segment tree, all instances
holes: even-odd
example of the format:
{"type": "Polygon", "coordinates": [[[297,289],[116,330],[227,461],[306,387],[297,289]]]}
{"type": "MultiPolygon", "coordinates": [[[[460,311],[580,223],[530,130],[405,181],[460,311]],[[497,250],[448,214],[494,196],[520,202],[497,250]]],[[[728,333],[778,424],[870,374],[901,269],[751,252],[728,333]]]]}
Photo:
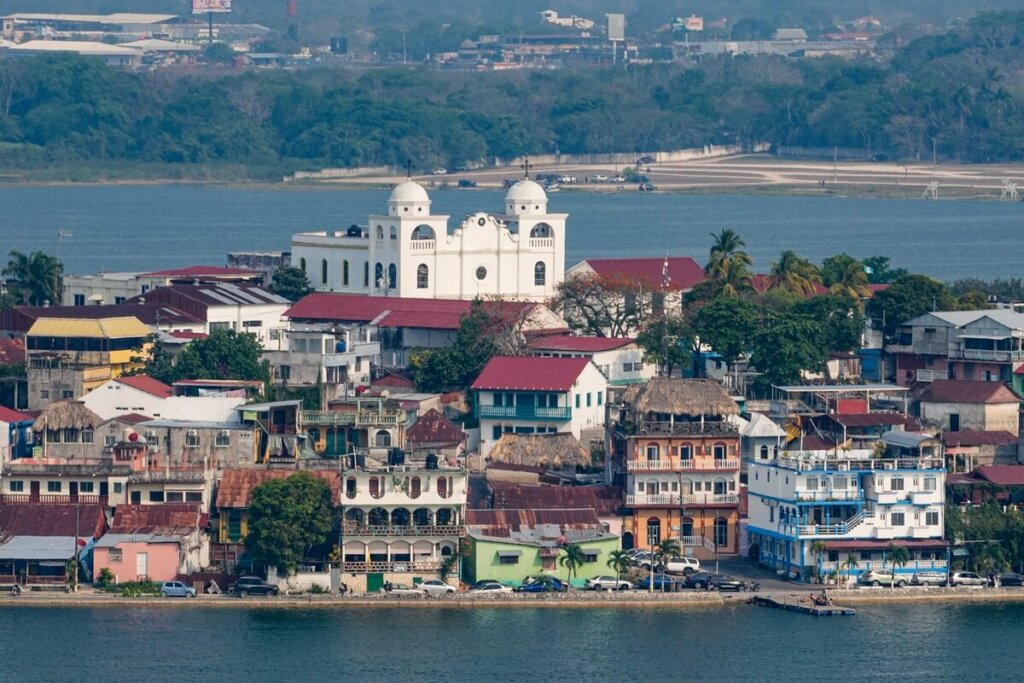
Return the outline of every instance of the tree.
{"type": "Polygon", "coordinates": [[[827,545],[822,540],[817,540],[812,542],[809,549],[812,554],[814,554],[816,562],[815,568],[819,584],[822,582],[822,558],[827,549],[827,545]]]}
{"type": "Polygon", "coordinates": [[[681,556],[681,548],[678,540],[670,537],[666,537],[658,541],[652,549],[652,553],[650,569],[651,573],[651,578],[649,590],[653,591],[654,582],[653,578],[656,567],[661,569],[659,573],[664,574],[665,565],[670,558],[681,556]]]}
{"type": "Polygon", "coordinates": [[[219,42],[215,42],[205,48],[203,52],[204,58],[209,62],[225,64],[232,64],[238,55],[227,43],[219,42]]]}
{"type": "Polygon", "coordinates": [[[698,310],[691,320],[691,327],[700,344],[708,346],[717,353],[731,366],[749,350],[758,330],[758,311],[755,304],[739,297],[724,295],[713,300],[698,310]]]}
{"type": "Polygon", "coordinates": [[[872,318],[883,322],[884,333],[891,335],[899,325],[930,311],[951,310],[955,304],[948,289],[943,283],[924,275],[905,275],[893,281],[888,288],[875,294],[868,304],[868,313],[872,318]]]}
{"type": "Polygon", "coordinates": [[[593,273],[569,277],[557,285],[555,297],[550,307],[561,311],[570,325],[589,335],[615,337],[623,337],[640,327],[644,319],[650,315],[652,298],[656,288],[652,286],[646,287],[634,279],[614,276],[604,276],[593,273]]]}
{"type": "Polygon", "coordinates": [[[910,274],[905,269],[899,268],[891,268],[889,257],[879,256],[872,256],[863,259],[863,263],[868,280],[870,284],[886,284],[910,274]]]}
{"type": "Polygon", "coordinates": [[[896,569],[906,566],[910,559],[910,554],[907,548],[903,546],[895,544],[890,544],[888,551],[888,559],[892,568],[891,588],[895,587],[896,579],[896,569]]]}
{"type": "Polygon", "coordinates": [[[248,533],[245,538],[245,546],[259,563],[286,573],[294,570],[304,559],[312,547],[325,543],[332,528],[332,504],[330,487],[325,480],[307,472],[299,472],[286,478],[269,480],[254,488],[249,509],[248,533]]]}
{"type": "Polygon", "coordinates": [[[636,342],[644,351],[644,361],[657,364],[664,372],[669,378],[675,368],[687,365],[691,358],[689,349],[693,346],[693,334],[683,317],[670,314],[664,314],[651,319],[636,338],[636,342]]]}
{"type": "Polygon", "coordinates": [[[709,255],[709,260],[704,269],[706,275],[712,279],[723,279],[729,271],[730,265],[735,262],[740,263],[746,268],[753,264],[749,255],[741,249],[747,245],[740,235],[731,229],[726,228],[717,234],[711,233],[713,240],[709,255]]]}
{"type": "Polygon", "coordinates": [[[628,571],[632,565],[632,559],[626,551],[621,549],[617,549],[610,552],[606,566],[615,571],[617,580],[621,580],[622,574],[628,571]]]}
{"type": "Polygon", "coordinates": [[[770,281],[773,287],[778,287],[801,296],[812,296],[817,292],[816,285],[820,284],[821,278],[816,267],[806,259],[798,255],[795,251],[787,250],[781,253],[779,261],[772,263],[770,274],[770,281]]]}
{"type": "Polygon", "coordinates": [[[207,338],[194,340],[183,349],[175,354],[159,343],[155,344],[151,357],[147,362],[146,374],[168,384],[183,379],[222,379],[270,381],[269,362],[260,359],[262,348],[258,339],[250,333],[238,333],[233,330],[214,330],[207,338]]]}
{"type": "Polygon", "coordinates": [[[62,300],[63,278],[63,265],[56,258],[39,251],[33,252],[27,255],[17,250],[11,250],[9,263],[2,272],[7,290],[13,294],[23,305],[42,305],[47,302],[59,306],[62,300]]]}
{"type": "Polygon", "coordinates": [[[854,553],[852,551],[848,553],[847,557],[842,566],[846,569],[847,575],[847,582],[848,584],[853,575],[853,571],[859,567],[859,562],[854,553]]]}
{"type": "Polygon", "coordinates": [[[292,266],[281,266],[274,271],[269,289],[272,293],[294,302],[299,300],[311,292],[312,288],[305,272],[300,268],[292,266]]]}
{"type": "Polygon", "coordinates": [[[571,543],[561,545],[561,549],[564,554],[559,559],[559,563],[568,570],[569,582],[570,585],[578,570],[585,562],[585,554],[582,548],[579,544],[571,543]]]}
{"type": "Polygon", "coordinates": [[[761,373],[754,382],[764,391],[774,385],[784,385],[799,382],[803,371],[820,372],[824,367],[828,353],[821,343],[824,333],[822,325],[816,320],[797,314],[784,314],[768,319],[755,338],[750,363],[761,373]]]}
{"type": "Polygon", "coordinates": [[[829,288],[830,293],[839,296],[845,296],[855,299],[860,299],[870,297],[870,291],[867,286],[869,281],[864,264],[856,259],[844,253],[827,258],[823,261],[820,269],[822,284],[829,288]]]}
{"type": "Polygon", "coordinates": [[[865,321],[857,301],[842,296],[830,295],[821,295],[798,302],[791,311],[798,315],[802,315],[819,323],[822,328],[823,336],[820,342],[828,352],[850,352],[860,348],[865,321]]]}
{"type": "Polygon", "coordinates": [[[410,362],[417,388],[422,391],[441,392],[465,388],[477,377],[490,359],[499,352],[499,338],[505,327],[505,318],[480,299],[472,301],[470,310],[462,319],[454,344],[450,347],[432,350],[414,354],[410,362]]]}

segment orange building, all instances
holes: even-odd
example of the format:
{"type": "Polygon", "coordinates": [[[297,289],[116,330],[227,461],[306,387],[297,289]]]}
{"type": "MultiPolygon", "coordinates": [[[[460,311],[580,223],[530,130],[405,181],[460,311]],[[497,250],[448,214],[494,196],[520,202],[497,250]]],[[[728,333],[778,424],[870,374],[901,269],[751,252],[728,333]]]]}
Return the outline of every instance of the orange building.
{"type": "Polygon", "coordinates": [[[623,531],[623,547],[649,548],[664,538],[677,538],[685,554],[708,560],[716,554],[733,555],[738,552],[740,443],[738,427],[730,419],[740,411],[721,385],[712,380],[691,380],[660,378],[627,389],[619,425],[625,433],[624,463],[627,476],[624,505],[628,512],[623,531]]]}

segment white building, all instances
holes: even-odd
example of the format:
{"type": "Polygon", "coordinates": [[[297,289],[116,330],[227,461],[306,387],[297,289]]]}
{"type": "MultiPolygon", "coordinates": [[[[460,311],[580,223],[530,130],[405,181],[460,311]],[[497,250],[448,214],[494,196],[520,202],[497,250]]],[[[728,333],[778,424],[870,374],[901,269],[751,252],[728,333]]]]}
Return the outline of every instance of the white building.
{"type": "Polygon", "coordinates": [[[552,296],[564,273],[566,214],[548,214],[547,196],[539,184],[524,178],[508,190],[503,214],[480,212],[467,216],[459,225],[449,231],[449,216],[431,214],[431,201],[424,188],[411,179],[396,186],[389,197],[387,214],[370,216],[368,227],[353,226],[344,231],[296,234],[292,240],[292,262],[306,272],[313,287],[322,291],[419,298],[464,299],[491,296],[542,301],[552,296]]]}
{"type": "Polygon", "coordinates": [[[605,421],[605,401],[609,382],[594,363],[585,358],[498,357],[491,359],[472,386],[477,396],[475,407],[480,421],[481,455],[486,456],[504,433],[527,434],[571,433],[579,440],[583,429],[603,426],[605,421]]]}
{"type": "Polygon", "coordinates": [[[618,386],[645,382],[656,375],[656,365],[643,361],[644,352],[637,344],[635,339],[627,338],[577,336],[566,334],[554,334],[532,338],[529,343],[530,352],[534,355],[543,357],[586,358],[592,361],[607,378],[609,385],[618,386]]]}
{"type": "Polygon", "coordinates": [[[916,571],[946,571],[948,546],[944,539],[945,473],[941,451],[931,445],[935,440],[922,438],[914,449],[896,448],[881,458],[874,450],[785,451],[764,461],[759,458],[748,463],[748,532],[752,551],[764,565],[807,580],[813,571],[852,579],[862,571],[883,569],[890,544],[907,547],[911,558],[907,566],[895,568],[900,579],[907,581],[916,571]],[[825,543],[820,557],[811,549],[816,540],[825,543]]]}
{"type": "Polygon", "coordinates": [[[371,367],[379,364],[381,345],[379,341],[371,340],[370,327],[355,325],[350,326],[324,324],[315,326],[294,326],[288,331],[287,350],[265,352],[262,356],[269,361],[275,378],[292,386],[315,385],[318,381],[330,389],[327,394],[327,398],[334,398],[337,389],[357,384],[371,384],[371,367]]]}
{"type": "Polygon", "coordinates": [[[263,272],[237,268],[198,265],[144,273],[136,272],[104,272],[88,275],[67,275],[63,278],[62,303],[67,306],[101,305],[120,304],[131,298],[160,287],[176,284],[186,284],[222,282],[261,284],[264,278],[263,272]]]}
{"type": "Polygon", "coordinates": [[[82,403],[105,421],[118,416],[132,413],[153,418],[180,421],[228,422],[237,418],[237,407],[245,402],[245,396],[197,397],[187,396],[174,396],[172,387],[145,375],[124,376],[105,382],[82,397],[82,403]]]}

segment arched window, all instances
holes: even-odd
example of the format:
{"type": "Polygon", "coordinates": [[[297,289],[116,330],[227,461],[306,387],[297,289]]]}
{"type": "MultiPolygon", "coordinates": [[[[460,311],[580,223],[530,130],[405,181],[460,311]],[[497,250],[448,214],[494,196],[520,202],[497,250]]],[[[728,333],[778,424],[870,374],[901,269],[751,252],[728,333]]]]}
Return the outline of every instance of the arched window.
{"type": "Polygon", "coordinates": [[[343,264],[343,286],[349,286],[349,261],[344,259],[343,264]]]}
{"type": "Polygon", "coordinates": [[[376,233],[377,239],[382,240],[383,240],[384,236],[383,228],[381,225],[377,225],[376,228],[376,233]]]}
{"type": "Polygon", "coordinates": [[[388,285],[389,289],[397,289],[397,268],[395,264],[390,264],[388,270],[388,285]]]}
{"type": "Polygon", "coordinates": [[[322,259],[321,266],[321,283],[325,285],[327,284],[328,276],[328,264],[326,259],[322,259]]]}
{"type": "Polygon", "coordinates": [[[544,286],[546,283],[546,265],[543,261],[539,261],[535,264],[534,275],[535,286],[544,286]]]}
{"type": "Polygon", "coordinates": [[[346,497],[350,499],[356,497],[357,485],[355,477],[348,477],[346,480],[346,497]]]}
{"type": "Polygon", "coordinates": [[[425,508],[420,508],[413,511],[413,523],[417,526],[429,526],[432,522],[430,509],[425,508]]]}
{"type": "Polygon", "coordinates": [[[531,229],[530,238],[551,238],[553,235],[553,231],[550,225],[543,223],[539,223],[531,229]]]}
{"type": "Polygon", "coordinates": [[[386,285],[384,278],[384,271],[382,263],[376,263],[374,271],[374,287],[383,289],[386,285]]]}
{"type": "Polygon", "coordinates": [[[370,287],[369,274],[369,266],[370,266],[369,262],[364,262],[363,275],[364,287],[370,287]]]}
{"type": "Polygon", "coordinates": [[[656,444],[649,444],[646,448],[646,456],[648,461],[658,461],[660,458],[660,447],[656,444]]]}
{"type": "Polygon", "coordinates": [[[375,437],[375,446],[379,448],[391,447],[391,434],[386,430],[377,430],[375,437]]]}
{"type": "Polygon", "coordinates": [[[429,267],[425,264],[420,264],[417,268],[417,289],[427,289],[429,286],[429,267]]]}
{"type": "Polygon", "coordinates": [[[647,543],[649,546],[653,546],[661,541],[661,523],[660,518],[652,517],[647,520],[647,543]]]}
{"type": "Polygon", "coordinates": [[[374,476],[369,478],[369,492],[372,498],[380,498],[383,494],[383,479],[374,476]]]}
{"type": "Polygon", "coordinates": [[[390,228],[390,241],[397,241],[398,235],[398,231],[396,226],[392,225],[390,228]]]}
{"type": "Polygon", "coordinates": [[[769,457],[769,449],[767,445],[762,445],[760,448],[760,458],[763,460],[767,460],[769,457]]]}
{"type": "Polygon", "coordinates": [[[411,237],[412,240],[435,240],[435,232],[430,226],[424,225],[420,225],[413,230],[411,237]]]}
{"type": "Polygon", "coordinates": [[[729,530],[728,519],[719,516],[714,523],[714,541],[715,545],[721,547],[729,545],[729,530]]]}
{"type": "Polygon", "coordinates": [[[436,524],[440,526],[453,524],[454,520],[454,516],[452,510],[449,508],[442,508],[437,510],[436,515],[436,524]]]}
{"type": "Polygon", "coordinates": [[[300,258],[300,267],[303,272],[307,272],[307,263],[305,258],[300,258]]]}

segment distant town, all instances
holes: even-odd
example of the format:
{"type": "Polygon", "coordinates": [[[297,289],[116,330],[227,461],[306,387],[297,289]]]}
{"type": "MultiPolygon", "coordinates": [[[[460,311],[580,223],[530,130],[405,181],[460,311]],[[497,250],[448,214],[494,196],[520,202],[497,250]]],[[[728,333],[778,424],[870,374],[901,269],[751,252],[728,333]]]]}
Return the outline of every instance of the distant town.
{"type": "MultiPolygon", "coordinates": [[[[839,591],[869,595],[974,593],[1023,584],[1020,423],[1024,378],[1024,288],[1019,281],[945,283],[899,269],[883,255],[859,260],[841,252],[815,265],[785,246],[768,272],[753,273],[741,234],[723,227],[708,254],[652,254],[645,258],[591,258],[567,265],[565,243],[573,221],[525,168],[501,201],[455,220],[434,213],[428,188],[411,178],[395,185],[376,213],[342,218],[344,228],[294,234],[286,250],[230,254],[225,265],[184,264],[168,270],[66,274],[56,256],[11,251],[0,298],[0,587],[25,600],[55,592],[132,597],[354,596],[521,599],[516,594],[673,594],[681,600],[704,591],[839,591]]],[[[799,609],[832,614],[826,593],[799,609]]]]}

